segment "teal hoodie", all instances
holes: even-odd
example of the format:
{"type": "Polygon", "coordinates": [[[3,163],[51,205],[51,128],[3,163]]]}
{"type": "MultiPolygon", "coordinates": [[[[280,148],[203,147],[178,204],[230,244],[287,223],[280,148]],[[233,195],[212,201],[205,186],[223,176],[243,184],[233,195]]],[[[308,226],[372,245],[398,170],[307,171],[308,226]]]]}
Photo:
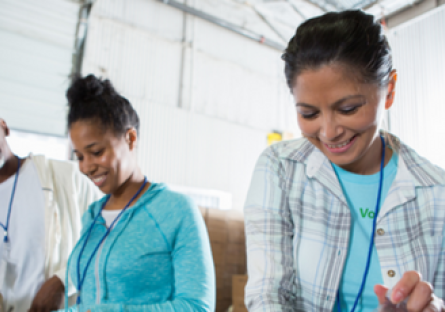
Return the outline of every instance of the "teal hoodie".
{"type": "MultiPolygon", "coordinates": [[[[153,183],[134,205],[124,212],[92,260],[88,268],[81,292],[81,303],[78,311],[104,312],[199,311],[215,311],[215,288],[214,269],[207,231],[200,213],[196,206],[185,196],[170,190],[163,184],[153,183]]],[[[78,290],[77,266],[80,251],[85,241],[86,235],[95,217],[106,199],[105,197],[90,206],[83,216],[81,237],[71,255],[68,265],[71,280],[78,290]]],[[[100,216],[93,228],[80,260],[81,277],[88,260],[106,231],[105,220],[100,216]]],[[[77,309],[74,305],[70,310],[77,309]]],[[[67,306],[67,294],[65,302],[67,306]]]]}

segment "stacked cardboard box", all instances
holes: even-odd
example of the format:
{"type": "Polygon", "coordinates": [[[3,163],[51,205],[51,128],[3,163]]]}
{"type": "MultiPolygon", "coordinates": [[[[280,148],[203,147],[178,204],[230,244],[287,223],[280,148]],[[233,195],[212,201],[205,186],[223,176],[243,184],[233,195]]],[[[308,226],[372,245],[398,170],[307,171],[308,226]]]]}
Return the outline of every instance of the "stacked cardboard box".
{"type": "Polygon", "coordinates": [[[217,295],[216,312],[225,312],[232,305],[232,275],[237,274],[244,274],[246,271],[246,257],[244,227],[243,216],[241,212],[230,210],[227,211],[215,209],[200,208],[201,212],[203,216],[208,230],[213,256],[215,266],[217,295]]]}
{"type": "Polygon", "coordinates": [[[245,307],[244,300],[244,292],[245,286],[247,282],[247,275],[233,275],[232,280],[232,302],[233,308],[232,312],[247,312],[247,308],[245,307]]]}

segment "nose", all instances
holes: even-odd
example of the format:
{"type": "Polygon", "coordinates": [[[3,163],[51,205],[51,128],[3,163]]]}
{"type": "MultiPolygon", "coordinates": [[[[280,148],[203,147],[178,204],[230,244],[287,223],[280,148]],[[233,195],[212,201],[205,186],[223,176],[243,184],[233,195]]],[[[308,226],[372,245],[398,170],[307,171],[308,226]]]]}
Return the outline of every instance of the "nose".
{"type": "Polygon", "coordinates": [[[93,161],[92,158],[92,157],[86,155],[82,160],[83,161],[79,161],[79,170],[84,174],[88,176],[89,175],[93,175],[96,170],[96,166],[93,161]]]}
{"type": "Polygon", "coordinates": [[[335,114],[327,114],[322,117],[322,122],[320,131],[320,135],[324,140],[328,142],[332,142],[336,140],[343,133],[343,129],[341,125],[339,125],[334,115],[335,114]]]}

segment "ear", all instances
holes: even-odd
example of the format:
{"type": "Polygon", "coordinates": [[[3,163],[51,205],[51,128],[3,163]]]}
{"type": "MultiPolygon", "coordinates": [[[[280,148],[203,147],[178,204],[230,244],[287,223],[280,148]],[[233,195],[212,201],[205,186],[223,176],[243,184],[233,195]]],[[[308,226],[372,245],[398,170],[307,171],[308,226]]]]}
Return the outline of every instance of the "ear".
{"type": "Polygon", "coordinates": [[[132,127],[133,128],[128,129],[126,133],[126,142],[128,143],[130,150],[134,150],[136,148],[138,139],[137,131],[136,129],[132,127]]]}
{"type": "Polygon", "coordinates": [[[9,136],[10,132],[10,131],[6,123],[3,119],[0,119],[0,128],[4,131],[5,137],[9,136]]]}
{"type": "Polygon", "coordinates": [[[385,101],[385,109],[388,110],[393,104],[395,96],[395,90],[397,79],[397,72],[394,70],[393,69],[389,76],[389,82],[387,88],[386,98],[385,101]]]}

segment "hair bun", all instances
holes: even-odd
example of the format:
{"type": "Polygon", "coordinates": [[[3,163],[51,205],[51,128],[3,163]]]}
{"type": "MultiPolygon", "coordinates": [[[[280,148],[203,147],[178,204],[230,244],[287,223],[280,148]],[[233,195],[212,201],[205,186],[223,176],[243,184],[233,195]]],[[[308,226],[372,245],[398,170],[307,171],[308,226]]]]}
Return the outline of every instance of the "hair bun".
{"type": "Polygon", "coordinates": [[[103,80],[91,74],[83,78],[81,76],[77,75],[73,78],[72,83],[66,94],[69,104],[72,105],[77,103],[82,102],[90,101],[105,94],[109,94],[110,95],[115,93],[114,89],[109,81],[110,80],[103,80]]]}

